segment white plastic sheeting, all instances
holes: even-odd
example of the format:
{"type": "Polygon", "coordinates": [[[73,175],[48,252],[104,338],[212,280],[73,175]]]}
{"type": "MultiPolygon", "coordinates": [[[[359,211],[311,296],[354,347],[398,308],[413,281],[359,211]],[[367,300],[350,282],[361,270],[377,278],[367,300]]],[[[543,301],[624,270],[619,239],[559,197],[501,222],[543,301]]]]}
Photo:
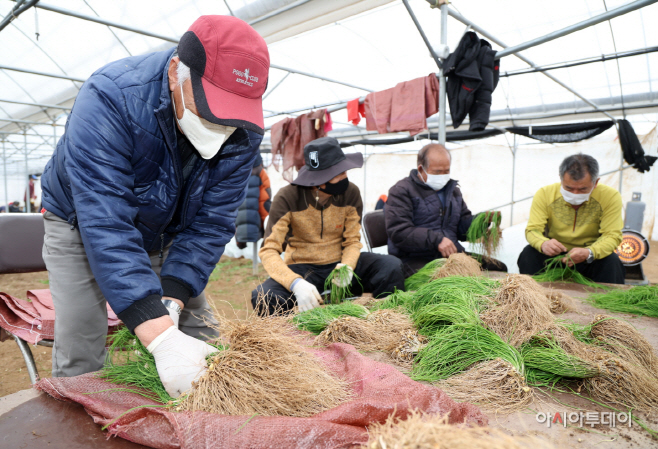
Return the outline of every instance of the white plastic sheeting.
{"type": "MultiPolygon", "coordinates": [[[[515,203],[513,212],[509,204],[512,200],[512,181],[513,159],[510,146],[477,142],[452,149],[451,177],[459,181],[465,201],[473,213],[489,210],[495,208],[501,211],[503,228],[528,221],[531,199],[515,203]]],[[[618,170],[621,162],[621,152],[616,132],[611,129],[596,138],[577,143],[556,145],[540,144],[525,138],[518,138],[514,188],[514,200],[532,197],[540,187],[559,181],[558,167],[561,161],[569,155],[583,152],[595,157],[599,163],[601,174],[618,170]]],[[[387,150],[408,151],[404,153],[376,153],[368,156],[363,169],[355,169],[348,172],[349,179],[359,187],[363,198],[365,211],[373,210],[380,195],[387,194],[390,187],[416,167],[416,153],[427,141],[401,145],[387,150]]],[[[624,205],[630,200],[633,192],[641,192],[643,201],[647,204],[642,232],[649,238],[658,238],[658,223],[655,218],[658,207],[658,170],[655,166],[650,172],[642,174],[631,167],[623,171],[622,198],[624,205]]],[[[656,155],[658,144],[658,134],[655,126],[649,133],[640,137],[645,150],[656,155]]],[[[268,170],[272,185],[273,194],[288,183],[271,166],[268,170]]],[[[601,183],[619,189],[619,172],[601,176],[601,183]]],[[[373,152],[373,147],[359,146],[348,150],[373,152]]]]}
{"type": "MultiPolygon", "coordinates": [[[[332,0],[280,2],[300,6],[255,24],[268,39],[272,63],[343,81],[372,90],[386,89],[400,82],[438,71],[435,64],[400,0],[332,0]]],[[[0,65],[8,65],[84,79],[104,64],[128,56],[171,47],[173,43],[32,7],[0,32],[0,65]]],[[[484,0],[454,0],[450,6],[510,46],[524,42],[630,2],[626,0],[555,0],[549,3],[518,0],[495,2],[484,0]]],[[[658,5],[655,4],[523,52],[529,58],[541,65],[658,45],[658,5]]],[[[0,102],[0,118],[47,122],[38,126],[0,121],[0,136],[5,142],[10,200],[21,198],[26,173],[37,173],[42,170],[64,128],[67,111],[0,102]]],[[[177,39],[200,14],[228,14],[225,2],[214,0],[195,0],[182,3],[174,0],[111,1],[89,0],[44,0],[59,7],[117,22],[177,39]]],[[[636,94],[652,94],[658,75],[658,52],[644,55],[550,71],[554,75],[590,99],[605,99],[636,94]]],[[[264,104],[267,114],[356,98],[367,91],[294,74],[290,75],[276,88],[287,72],[272,68],[269,81],[270,90],[264,104]]],[[[584,105],[576,97],[539,73],[503,78],[494,93],[493,110],[508,111],[511,117],[517,109],[573,102],[575,111],[584,105]]],[[[0,69],[0,99],[71,106],[81,83],[0,69]]],[[[432,45],[439,44],[439,10],[431,9],[425,0],[409,0],[432,45]]],[[[384,191],[390,176],[365,168],[367,205],[384,191]]],[[[495,162],[511,160],[508,148],[502,147],[498,152],[474,148],[468,151],[481,157],[482,161],[472,164],[490,165],[492,155],[498,155],[495,162]]],[[[448,43],[453,50],[466,28],[450,16],[448,20],[448,43]]],[[[333,114],[336,128],[363,132],[363,121],[358,128],[347,123],[345,110],[333,114]]],[[[526,64],[510,55],[501,62],[501,71],[525,68],[526,64]]],[[[226,0],[235,13],[247,6],[253,6],[261,0],[226,0]]],[[[552,146],[537,146],[535,156],[552,163],[552,146]]],[[[0,16],[9,15],[14,2],[0,2],[0,16]]],[[[635,115],[629,118],[636,125],[656,118],[635,115]]],[[[4,182],[0,182],[0,202],[5,202],[4,182]]],[[[497,171],[508,176],[512,166],[501,167],[497,171]]],[[[271,125],[284,116],[266,118],[266,124],[271,125]]],[[[494,144],[505,145],[504,137],[488,141],[494,144]]],[[[389,150],[369,147],[368,154],[389,150]]],[[[420,144],[404,146],[408,150],[418,150],[420,144]]],[[[367,166],[375,168],[378,155],[367,166]]],[[[395,164],[390,170],[398,170],[403,164],[395,164]]],[[[460,174],[459,179],[466,183],[466,175],[460,174]]],[[[499,194],[508,200],[507,192],[499,194]]]]}

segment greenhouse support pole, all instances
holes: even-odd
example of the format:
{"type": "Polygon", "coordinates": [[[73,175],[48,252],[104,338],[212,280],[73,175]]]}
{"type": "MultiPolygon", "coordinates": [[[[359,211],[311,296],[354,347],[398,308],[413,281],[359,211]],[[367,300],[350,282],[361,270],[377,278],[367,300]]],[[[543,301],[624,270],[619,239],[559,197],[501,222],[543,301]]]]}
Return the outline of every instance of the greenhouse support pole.
{"type": "Polygon", "coordinates": [[[25,213],[30,212],[29,207],[30,194],[29,189],[29,176],[28,159],[27,138],[26,127],[23,132],[24,140],[25,167],[25,180],[26,184],[25,195],[25,202],[24,200],[25,206],[25,213]]]}
{"type": "Polygon", "coordinates": [[[3,161],[4,183],[4,196],[5,198],[4,205],[6,208],[6,212],[9,212],[8,189],[7,168],[6,143],[6,137],[3,137],[2,141],[3,157],[3,161]]]}
{"type": "Polygon", "coordinates": [[[515,176],[516,164],[517,142],[517,136],[518,135],[514,134],[514,143],[512,151],[513,162],[512,169],[511,192],[511,199],[510,222],[510,227],[513,226],[513,219],[515,199],[514,200],[515,188],[515,176]]]}
{"type": "MultiPolygon", "coordinates": [[[[443,73],[444,72],[443,68],[440,68],[439,73],[439,81],[440,85],[439,96],[439,133],[438,131],[439,143],[444,146],[446,142],[446,115],[447,111],[446,90],[446,79],[443,73]]],[[[441,16],[440,44],[443,46],[447,45],[447,29],[448,5],[444,3],[440,6],[441,16]]]]}

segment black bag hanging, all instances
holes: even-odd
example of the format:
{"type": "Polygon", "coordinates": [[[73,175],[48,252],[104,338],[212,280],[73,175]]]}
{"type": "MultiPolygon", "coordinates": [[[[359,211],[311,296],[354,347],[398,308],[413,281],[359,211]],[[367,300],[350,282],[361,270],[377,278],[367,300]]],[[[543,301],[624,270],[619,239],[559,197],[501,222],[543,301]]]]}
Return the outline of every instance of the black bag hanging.
{"type": "Polygon", "coordinates": [[[648,172],[658,158],[654,156],[646,156],[639,140],[630,122],[624,119],[617,120],[619,138],[621,147],[625,161],[634,167],[641,173],[648,172]]]}

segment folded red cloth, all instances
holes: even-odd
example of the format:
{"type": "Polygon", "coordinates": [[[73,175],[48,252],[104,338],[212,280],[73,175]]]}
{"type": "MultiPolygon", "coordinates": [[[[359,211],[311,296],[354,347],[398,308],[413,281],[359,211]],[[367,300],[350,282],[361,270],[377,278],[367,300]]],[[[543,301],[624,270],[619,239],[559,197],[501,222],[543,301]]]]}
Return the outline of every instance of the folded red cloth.
{"type": "MultiPolygon", "coordinates": [[[[51,294],[49,289],[28,290],[27,296],[30,301],[23,300],[4,293],[0,292],[0,327],[10,333],[15,335],[32,344],[36,344],[41,340],[50,340],[54,339],[55,312],[51,294]]],[[[108,305],[108,332],[114,330],[121,322],[108,305]]]]}

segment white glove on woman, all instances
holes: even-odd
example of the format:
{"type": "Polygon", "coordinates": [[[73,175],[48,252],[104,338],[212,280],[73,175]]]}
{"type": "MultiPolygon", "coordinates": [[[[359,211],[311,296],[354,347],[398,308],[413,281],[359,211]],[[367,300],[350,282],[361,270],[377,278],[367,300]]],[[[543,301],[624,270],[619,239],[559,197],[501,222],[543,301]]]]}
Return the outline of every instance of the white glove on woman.
{"type": "Polygon", "coordinates": [[[344,266],[348,267],[349,276],[348,276],[343,279],[336,278],[336,274],[334,274],[334,279],[332,279],[332,283],[337,286],[341,288],[347,287],[352,284],[353,274],[353,269],[348,265],[342,263],[338,263],[334,269],[337,270],[344,266]]]}
{"type": "Polygon", "coordinates": [[[297,301],[298,308],[300,312],[310,310],[319,306],[322,299],[316,287],[304,279],[295,280],[292,289],[297,301]]]}
{"type": "Polygon", "coordinates": [[[153,354],[158,373],[165,389],[170,396],[177,398],[192,387],[192,382],[198,380],[207,369],[206,356],[218,351],[217,349],[198,339],[188,336],[179,330],[175,326],[171,326],[156,338],[148,345],[147,350],[153,354]]]}

